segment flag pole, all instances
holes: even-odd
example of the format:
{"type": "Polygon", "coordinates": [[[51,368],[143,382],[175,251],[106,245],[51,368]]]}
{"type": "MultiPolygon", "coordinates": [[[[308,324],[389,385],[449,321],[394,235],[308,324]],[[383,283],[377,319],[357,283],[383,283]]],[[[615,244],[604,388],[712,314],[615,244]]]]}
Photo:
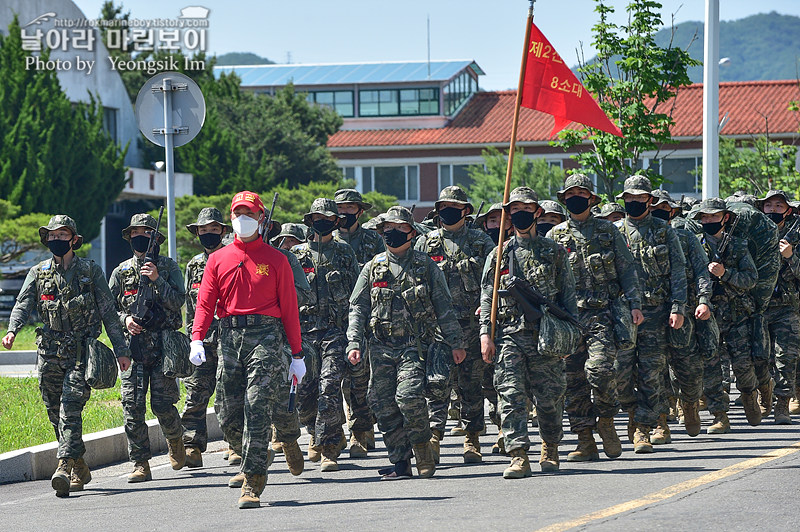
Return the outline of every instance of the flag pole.
{"type": "MultiPolygon", "coordinates": [[[[509,201],[510,188],[520,109],[530,41],[533,12],[535,0],[530,0],[520,72],[514,112],[505,183],[503,201],[504,205],[509,201]]],[[[490,318],[491,328],[491,340],[495,338],[498,305],[498,292],[501,274],[501,263],[506,224],[508,219],[505,207],[501,212],[500,236],[497,248],[491,312],[490,318]]]]}

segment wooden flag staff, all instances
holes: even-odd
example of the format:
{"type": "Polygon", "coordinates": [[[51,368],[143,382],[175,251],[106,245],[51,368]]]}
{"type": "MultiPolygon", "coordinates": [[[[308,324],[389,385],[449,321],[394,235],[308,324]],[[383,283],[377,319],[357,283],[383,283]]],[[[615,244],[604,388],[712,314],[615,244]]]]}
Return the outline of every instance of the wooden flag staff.
{"type": "MultiPolygon", "coordinates": [[[[503,200],[503,205],[509,202],[510,188],[520,109],[530,41],[533,16],[533,11],[535,0],[531,0],[526,25],[526,29],[518,87],[516,98],[512,128],[503,200]]],[[[508,220],[507,210],[503,208],[501,213],[500,236],[497,247],[491,312],[490,316],[491,330],[491,340],[495,338],[498,305],[498,292],[501,274],[501,264],[506,224],[508,220]]]]}

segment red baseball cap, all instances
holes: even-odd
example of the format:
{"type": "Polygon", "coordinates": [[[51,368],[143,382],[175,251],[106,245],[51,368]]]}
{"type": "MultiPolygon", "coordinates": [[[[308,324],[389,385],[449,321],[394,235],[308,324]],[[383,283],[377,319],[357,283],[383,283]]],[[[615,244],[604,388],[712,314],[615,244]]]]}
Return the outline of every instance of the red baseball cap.
{"type": "Polygon", "coordinates": [[[265,212],[265,209],[263,203],[257,193],[247,191],[243,191],[238,193],[233,197],[231,205],[231,213],[237,206],[245,206],[249,208],[254,212],[260,211],[265,212]]]}

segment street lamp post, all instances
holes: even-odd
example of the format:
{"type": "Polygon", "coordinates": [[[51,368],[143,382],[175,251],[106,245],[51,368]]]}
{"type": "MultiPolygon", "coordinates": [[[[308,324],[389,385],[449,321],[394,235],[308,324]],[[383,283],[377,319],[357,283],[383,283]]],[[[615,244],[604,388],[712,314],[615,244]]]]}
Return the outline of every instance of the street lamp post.
{"type": "Polygon", "coordinates": [[[702,174],[702,199],[719,196],[719,23],[719,0],[706,0],[704,43],[703,113],[703,151],[702,174]]]}

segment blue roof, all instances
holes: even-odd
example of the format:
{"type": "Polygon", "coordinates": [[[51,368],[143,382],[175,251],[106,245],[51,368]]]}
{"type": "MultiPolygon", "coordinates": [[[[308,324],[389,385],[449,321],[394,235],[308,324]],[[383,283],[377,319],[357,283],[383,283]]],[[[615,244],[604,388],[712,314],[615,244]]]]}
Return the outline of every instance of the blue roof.
{"type": "Polygon", "coordinates": [[[478,75],[485,74],[473,60],[453,60],[451,61],[430,61],[430,76],[428,76],[428,61],[321,64],[281,64],[259,65],[215,66],[214,73],[217,77],[223,72],[228,73],[234,70],[242,81],[242,87],[262,87],[283,86],[291,82],[299,86],[320,85],[390,83],[448,81],[466,68],[470,68],[478,75]]]}

